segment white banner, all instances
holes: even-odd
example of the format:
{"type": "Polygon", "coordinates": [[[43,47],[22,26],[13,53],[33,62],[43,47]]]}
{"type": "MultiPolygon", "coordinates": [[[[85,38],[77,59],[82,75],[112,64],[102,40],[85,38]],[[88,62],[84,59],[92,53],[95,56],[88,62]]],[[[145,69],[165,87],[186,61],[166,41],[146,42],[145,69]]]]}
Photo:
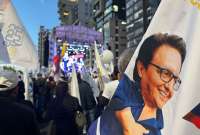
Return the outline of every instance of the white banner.
{"type": "Polygon", "coordinates": [[[193,109],[196,105],[200,103],[200,82],[199,84],[200,76],[200,17],[200,0],[162,0],[158,9],[151,23],[140,44],[136,50],[126,70],[126,74],[129,75],[129,78],[132,79],[133,71],[135,60],[138,54],[141,44],[145,38],[154,33],[162,32],[163,33],[175,34],[181,36],[186,41],[187,47],[187,52],[186,59],[183,65],[183,68],[181,74],[182,83],[181,87],[171,101],[167,104],[163,110],[164,120],[164,126],[163,135],[200,135],[200,130],[191,123],[187,121],[182,118],[184,116],[193,109]]]}
{"type": "Polygon", "coordinates": [[[0,23],[2,26],[2,33],[4,38],[5,44],[7,48],[10,60],[11,63],[14,64],[25,67],[25,68],[30,69],[37,69],[38,67],[38,59],[37,55],[36,50],[31,40],[17,15],[16,11],[11,2],[12,1],[6,0],[1,0],[0,3],[0,9],[1,13],[0,18],[0,23]]]}
{"type": "Polygon", "coordinates": [[[95,57],[96,61],[95,60],[96,64],[97,68],[98,68],[101,75],[102,76],[106,76],[104,77],[109,78],[108,74],[104,67],[103,66],[100,56],[98,51],[96,41],[94,44],[95,49],[94,47],[95,51],[94,49],[95,53],[95,57]]]}
{"type": "Polygon", "coordinates": [[[74,64],[72,66],[72,72],[71,87],[71,93],[70,91],[71,95],[72,96],[73,96],[77,98],[78,98],[79,102],[80,106],[81,105],[80,94],[79,90],[79,86],[77,78],[76,70],[74,64]]]}
{"type": "Polygon", "coordinates": [[[9,56],[8,55],[7,48],[6,48],[4,40],[2,35],[0,31],[0,64],[3,63],[10,63],[9,56]]]}

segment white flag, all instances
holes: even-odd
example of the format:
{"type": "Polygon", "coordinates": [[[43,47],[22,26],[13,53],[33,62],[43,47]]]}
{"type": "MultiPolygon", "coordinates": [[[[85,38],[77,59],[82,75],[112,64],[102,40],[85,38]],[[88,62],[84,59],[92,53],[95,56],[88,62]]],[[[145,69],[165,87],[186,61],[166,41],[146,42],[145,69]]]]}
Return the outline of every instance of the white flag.
{"type": "Polygon", "coordinates": [[[74,63],[72,66],[72,73],[71,88],[71,96],[73,96],[77,98],[78,98],[79,102],[80,106],[81,105],[80,94],[79,90],[79,86],[77,78],[76,69],[75,71],[74,63]]]}
{"type": "Polygon", "coordinates": [[[103,65],[98,51],[96,41],[94,45],[95,49],[95,58],[96,66],[98,70],[98,81],[100,89],[101,92],[104,88],[105,83],[108,82],[109,82],[110,79],[109,78],[108,72],[106,71],[103,65]]]}
{"type": "Polygon", "coordinates": [[[0,49],[1,47],[0,52],[0,64],[3,63],[10,63],[9,56],[8,55],[7,48],[6,48],[4,40],[2,35],[0,31],[0,49]]]}
{"type": "Polygon", "coordinates": [[[98,51],[96,41],[94,45],[95,49],[95,54],[96,64],[98,65],[96,65],[99,70],[99,71],[101,75],[106,77],[109,78],[108,74],[104,67],[103,66],[100,56],[98,51]]]}
{"type": "Polygon", "coordinates": [[[199,84],[200,76],[200,17],[200,0],[162,0],[158,9],[150,25],[132,58],[126,70],[126,74],[129,75],[129,78],[132,79],[134,64],[139,51],[139,49],[144,39],[152,34],[160,32],[179,35],[181,37],[186,41],[187,47],[187,52],[186,57],[181,74],[182,84],[180,89],[169,103],[163,108],[164,118],[164,126],[163,135],[200,135],[200,130],[191,123],[187,121],[182,118],[184,116],[189,112],[197,105],[200,103],[200,82],[199,84]]]}
{"type": "MultiPolygon", "coordinates": [[[[85,64],[82,69],[82,79],[88,83],[89,83],[89,84],[91,87],[93,92],[93,96],[96,97],[98,97],[100,92],[99,93],[99,89],[95,81],[91,76],[87,70],[85,66],[85,64]]],[[[96,102],[97,104],[97,101],[95,97],[96,102]]]]}
{"type": "Polygon", "coordinates": [[[21,22],[18,16],[17,16],[15,8],[14,9],[13,5],[10,0],[0,0],[0,5],[1,3],[0,10],[1,13],[0,18],[0,23],[2,26],[2,32],[5,42],[6,47],[7,45],[7,49],[9,54],[10,62],[17,65],[22,66],[28,69],[37,69],[38,67],[38,59],[37,55],[36,50],[31,40],[21,22]]]}

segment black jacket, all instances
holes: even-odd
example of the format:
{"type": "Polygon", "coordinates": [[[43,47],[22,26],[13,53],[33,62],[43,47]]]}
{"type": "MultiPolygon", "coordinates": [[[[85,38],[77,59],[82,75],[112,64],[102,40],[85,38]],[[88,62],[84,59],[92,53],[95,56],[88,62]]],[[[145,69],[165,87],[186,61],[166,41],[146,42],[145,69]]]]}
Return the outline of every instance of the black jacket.
{"type": "Polygon", "coordinates": [[[95,108],[96,104],[96,103],[95,99],[93,95],[93,92],[89,84],[85,81],[81,80],[81,82],[79,79],[79,88],[80,94],[81,104],[84,111],[85,111],[95,108]]]}
{"type": "Polygon", "coordinates": [[[75,114],[77,110],[82,111],[77,98],[73,97],[67,93],[68,86],[64,83],[66,82],[60,82],[56,87],[56,98],[51,101],[48,107],[47,118],[49,120],[54,120],[56,127],[56,135],[78,135],[78,131],[77,127],[75,123],[75,114]]]}
{"type": "Polygon", "coordinates": [[[41,134],[39,132],[38,126],[36,121],[36,117],[34,111],[30,108],[22,104],[20,104],[9,98],[5,97],[0,97],[0,134],[3,135],[37,135],[41,134]]]}

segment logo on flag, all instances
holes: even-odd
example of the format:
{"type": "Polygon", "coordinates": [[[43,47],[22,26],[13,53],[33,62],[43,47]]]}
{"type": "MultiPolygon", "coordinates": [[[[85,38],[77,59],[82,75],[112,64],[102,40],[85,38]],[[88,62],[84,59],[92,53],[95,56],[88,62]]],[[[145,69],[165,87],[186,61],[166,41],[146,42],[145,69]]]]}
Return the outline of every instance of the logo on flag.
{"type": "Polygon", "coordinates": [[[5,40],[6,46],[21,46],[23,41],[23,34],[24,36],[23,28],[20,27],[14,24],[10,24],[8,27],[8,29],[5,36],[5,40]]]}

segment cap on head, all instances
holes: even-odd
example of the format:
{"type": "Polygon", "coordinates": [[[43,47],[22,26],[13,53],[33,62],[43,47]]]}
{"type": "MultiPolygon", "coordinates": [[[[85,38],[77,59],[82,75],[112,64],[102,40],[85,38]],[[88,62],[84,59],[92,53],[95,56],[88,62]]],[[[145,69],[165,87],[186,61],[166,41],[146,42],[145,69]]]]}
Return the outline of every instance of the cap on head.
{"type": "Polygon", "coordinates": [[[12,70],[10,70],[1,66],[0,67],[0,91],[5,91],[10,90],[16,87],[18,83],[18,76],[16,72],[12,70]]]}

